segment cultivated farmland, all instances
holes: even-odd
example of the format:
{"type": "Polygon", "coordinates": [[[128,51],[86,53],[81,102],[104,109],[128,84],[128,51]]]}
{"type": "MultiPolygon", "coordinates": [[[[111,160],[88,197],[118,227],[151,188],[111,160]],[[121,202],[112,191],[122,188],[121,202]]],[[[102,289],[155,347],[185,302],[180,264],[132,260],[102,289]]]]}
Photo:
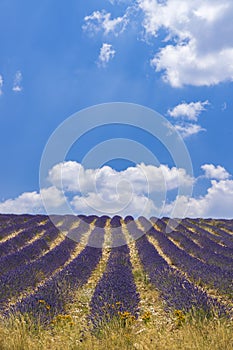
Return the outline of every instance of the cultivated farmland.
{"type": "Polygon", "coordinates": [[[233,220],[191,219],[175,220],[139,217],[136,221],[130,216],[125,218],[102,216],[53,216],[52,221],[45,215],[2,215],[0,217],[0,306],[1,324],[0,349],[7,349],[105,349],[109,346],[113,349],[232,349],[233,281],[233,220]]]}

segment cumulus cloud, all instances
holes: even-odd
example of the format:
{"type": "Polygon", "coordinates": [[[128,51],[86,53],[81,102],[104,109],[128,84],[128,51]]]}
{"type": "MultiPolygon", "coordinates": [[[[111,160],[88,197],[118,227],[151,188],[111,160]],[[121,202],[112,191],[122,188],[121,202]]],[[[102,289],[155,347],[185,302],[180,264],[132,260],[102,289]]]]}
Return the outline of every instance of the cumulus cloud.
{"type": "Polygon", "coordinates": [[[60,190],[56,187],[55,186],[51,186],[51,187],[41,189],[40,193],[41,193],[43,200],[46,201],[47,207],[50,211],[51,210],[58,208],[61,208],[66,201],[66,198],[63,191],[60,190]]]}
{"type": "Polygon", "coordinates": [[[47,178],[51,186],[43,189],[39,192],[26,192],[14,199],[8,199],[0,204],[0,213],[45,213],[42,198],[50,212],[59,213],[64,213],[63,209],[66,201],[70,205],[74,213],[95,214],[100,215],[104,214],[113,215],[118,214],[124,216],[129,214],[136,217],[140,215],[151,216],[165,216],[182,217],[184,213],[190,217],[214,217],[233,218],[233,180],[230,179],[230,175],[223,167],[206,164],[202,166],[206,177],[211,178],[211,184],[205,195],[200,196],[196,198],[178,194],[175,201],[165,203],[165,198],[160,194],[164,191],[170,191],[178,188],[180,183],[184,186],[191,186],[196,180],[188,175],[184,169],[170,168],[166,165],[155,166],[142,164],[128,168],[123,171],[117,171],[107,166],[100,169],[86,169],[80,164],[74,161],[69,161],[55,165],[50,171],[47,178]],[[162,201],[155,202],[159,196],[162,201]]]}
{"type": "MultiPolygon", "coordinates": [[[[32,214],[39,213],[37,214],[44,213],[44,207],[42,201],[41,194],[36,191],[31,192],[26,192],[13,199],[9,199],[1,203],[0,204],[0,213],[12,213],[19,214],[28,213],[32,214]]],[[[47,207],[55,212],[64,204],[65,200],[63,195],[61,191],[56,188],[53,186],[48,188],[40,190],[47,204],[47,207]]]]}
{"type": "Polygon", "coordinates": [[[202,131],[206,131],[207,130],[201,127],[201,126],[197,124],[187,123],[184,123],[180,124],[174,125],[175,128],[180,134],[183,138],[187,138],[193,135],[197,134],[202,131]]]}
{"type": "Polygon", "coordinates": [[[229,179],[230,175],[226,170],[224,167],[220,166],[221,165],[216,166],[212,164],[205,164],[201,166],[201,168],[204,172],[205,173],[205,177],[211,179],[224,180],[229,179]]]}
{"type": "Polygon", "coordinates": [[[0,76],[0,97],[2,95],[3,91],[2,92],[3,84],[3,78],[1,74],[0,76]]]}
{"type": "Polygon", "coordinates": [[[124,31],[127,25],[128,21],[127,16],[126,14],[121,17],[111,18],[111,13],[109,13],[104,10],[100,11],[95,11],[90,15],[85,17],[84,19],[85,23],[83,26],[83,30],[91,33],[94,34],[100,31],[103,31],[104,35],[107,35],[111,33],[117,36],[118,35],[124,31]]]}
{"type": "Polygon", "coordinates": [[[4,202],[0,203],[0,212],[3,213],[13,213],[17,214],[38,212],[40,213],[42,205],[40,195],[35,191],[31,192],[26,192],[14,199],[9,199],[4,202]]]}
{"type": "Polygon", "coordinates": [[[14,82],[13,81],[13,86],[12,90],[15,92],[21,92],[22,90],[22,73],[19,71],[17,71],[15,75],[14,82]]]}
{"type": "Polygon", "coordinates": [[[157,208],[152,200],[148,198],[144,195],[139,195],[133,194],[128,197],[129,194],[126,191],[124,196],[113,195],[110,202],[103,201],[98,194],[94,193],[89,193],[87,197],[75,196],[74,197],[71,203],[74,208],[77,212],[83,212],[87,214],[103,215],[103,213],[107,213],[109,215],[119,215],[123,216],[132,215],[135,217],[142,215],[149,217],[160,211],[160,208],[157,208]]]}
{"type": "Polygon", "coordinates": [[[103,44],[100,50],[99,59],[99,65],[104,66],[115,56],[116,51],[113,49],[111,44],[103,43],[103,44]]]}
{"type": "MultiPolygon", "coordinates": [[[[144,15],[143,24],[146,34],[156,36],[160,28],[163,27],[169,31],[170,37],[176,35],[178,40],[190,39],[194,37],[199,39],[203,38],[203,40],[212,39],[209,43],[208,47],[216,47],[217,43],[221,46],[220,40],[225,40],[221,38],[215,38],[218,42],[213,43],[213,35],[216,34],[218,29],[221,31],[226,32],[226,28],[215,28],[219,23],[226,20],[232,29],[232,25],[230,22],[232,8],[232,4],[230,0],[223,0],[220,4],[218,0],[197,0],[188,2],[184,0],[169,0],[165,1],[153,0],[139,0],[138,4],[144,15]],[[204,28],[207,29],[205,33],[200,30],[204,28]],[[198,25],[201,27],[194,27],[198,25]]],[[[229,31],[227,40],[231,40],[229,31]]]]}
{"type": "Polygon", "coordinates": [[[184,102],[176,106],[172,109],[170,109],[168,110],[168,114],[172,117],[176,118],[180,118],[195,121],[197,121],[199,116],[201,112],[206,110],[205,106],[209,105],[209,101],[207,100],[203,102],[200,102],[202,101],[188,103],[184,102]]]}
{"type": "Polygon", "coordinates": [[[166,165],[161,165],[157,167],[152,165],[138,164],[134,167],[130,167],[122,171],[117,171],[108,166],[105,166],[99,169],[85,169],[80,163],[73,161],[67,161],[67,162],[56,164],[49,172],[48,179],[50,183],[59,188],[62,188],[66,191],[87,193],[96,190],[99,192],[113,192],[122,181],[122,186],[128,187],[127,183],[130,184],[136,193],[141,194],[148,192],[148,187],[151,192],[160,192],[162,186],[166,186],[167,190],[172,190],[179,187],[180,183],[184,186],[189,186],[193,184],[194,180],[191,176],[186,173],[185,169],[179,169],[175,167],[170,168],[166,165]]]}
{"type": "Polygon", "coordinates": [[[137,168],[127,169],[125,171],[119,172],[107,166],[100,169],[86,169],[80,164],[76,162],[71,161],[58,164],[50,170],[48,179],[53,185],[61,191],[63,189],[66,193],[70,193],[70,204],[74,211],[78,213],[93,214],[101,215],[104,214],[113,215],[117,214],[122,215],[127,215],[132,213],[136,216],[142,213],[149,215],[155,211],[155,204],[147,197],[148,189],[147,179],[145,173],[137,168]]]}
{"type": "MultiPolygon", "coordinates": [[[[198,198],[188,198],[185,196],[181,196],[177,198],[178,202],[177,210],[174,216],[178,217],[183,215],[185,209],[187,209],[186,216],[189,217],[201,217],[206,218],[210,217],[215,218],[227,218],[232,219],[233,215],[233,209],[232,205],[233,201],[233,181],[228,179],[219,181],[213,180],[212,179],[210,188],[208,188],[206,195],[198,198]]],[[[164,212],[167,215],[171,215],[172,209],[175,203],[172,203],[165,206],[164,212]]]]}
{"type": "Polygon", "coordinates": [[[102,213],[126,215],[131,213],[136,216],[140,214],[151,215],[161,209],[150,197],[153,193],[158,196],[166,195],[166,192],[179,188],[181,186],[187,188],[193,185],[194,180],[184,169],[170,168],[166,165],[161,165],[158,167],[150,165],[139,164],[134,167],[130,167],[123,171],[117,171],[108,166],[105,166],[99,169],[86,169],[80,164],[73,161],[56,164],[50,171],[48,179],[52,185],[72,194],[71,206],[78,212],[93,213],[97,214],[102,213]]]}
{"type": "Polygon", "coordinates": [[[164,35],[163,43],[156,52],[151,60],[151,64],[154,68],[156,72],[161,72],[163,79],[173,87],[181,87],[185,85],[204,86],[216,85],[221,82],[233,80],[233,67],[232,63],[233,55],[233,23],[232,19],[233,13],[233,2],[230,0],[198,0],[193,1],[181,0],[137,0],[136,2],[120,0],[111,0],[110,2],[116,6],[123,2],[128,5],[124,13],[121,17],[112,18],[111,13],[104,11],[96,11],[84,18],[85,23],[83,29],[92,33],[103,32],[104,35],[113,34],[117,36],[125,31],[129,23],[133,23],[134,29],[136,22],[138,32],[144,31],[146,41],[150,40],[150,45],[158,35],[164,35]]]}
{"type": "Polygon", "coordinates": [[[162,2],[155,0],[139,0],[139,6],[144,15],[144,20],[143,25],[146,35],[153,36],[157,36],[158,31],[162,28],[168,32],[167,40],[173,41],[173,44],[165,45],[154,57],[150,62],[157,72],[163,72],[163,79],[174,87],[181,87],[187,84],[198,86],[205,85],[205,86],[214,85],[226,80],[233,81],[233,67],[231,63],[233,56],[233,41],[231,33],[233,29],[233,24],[231,19],[233,14],[233,3],[229,0],[225,0],[220,3],[216,0],[198,0],[194,1],[178,0],[169,0],[162,2]]]}
{"type": "Polygon", "coordinates": [[[233,80],[233,69],[232,65],[233,55],[233,48],[229,48],[213,54],[209,53],[202,56],[198,55],[195,41],[190,41],[190,43],[186,45],[175,45],[177,46],[168,45],[159,52],[151,61],[152,66],[154,66],[157,72],[163,71],[163,80],[174,87],[181,87],[184,85],[205,86],[216,85],[221,82],[233,80]]]}
{"type": "Polygon", "coordinates": [[[105,166],[99,169],[86,169],[80,164],[74,161],[68,161],[56,165],[49,171],[48,180],[51,186],[45,189],[41,189],[40,193],[36,192],[25,193],[14,199],[9,199],[0,204],[0,212],[10,212],[21,213],[28,212],[32,213],[36,212],[40,213],[44,211],[43,204],[44,203],[49,212],[63,212],[65,201],[77,213],[115,214],[126,215],[130,214],[136,216],[144,214],[148,216],[159,213],[163,204],[162,200],[166,195],[167,191],[177,189],[181,186],[187,188],[193,185],[195,179],[188,175],[184,169],[170,168],[166,165],[155,166],[142,164],[128,168],[123,171],[117,171],[108,166],[105,166]],[[158,198],[162,199],[158,204],[158,198]]]}
{"type": "MultiPolygon", "coordinates": [[[[181,103],[176,106],[172,109],[168,109],[168,115],[176,119],[180,120],[180,119],[197,122],[199,116],[202,111],[206,110],[205,106],[209,105],[209,101],[207,100],[203,102],[201,102],[201,101],[188,103],[184,102],[181,103]]],[[[187,138],[193,135],[197,134],[202,131],[206,130],[199,125],[200,124],[187,122],[186,121],[180,122],[173,126],[175,127],[175,128],[180,134],[183,138],[187,138]]]]}

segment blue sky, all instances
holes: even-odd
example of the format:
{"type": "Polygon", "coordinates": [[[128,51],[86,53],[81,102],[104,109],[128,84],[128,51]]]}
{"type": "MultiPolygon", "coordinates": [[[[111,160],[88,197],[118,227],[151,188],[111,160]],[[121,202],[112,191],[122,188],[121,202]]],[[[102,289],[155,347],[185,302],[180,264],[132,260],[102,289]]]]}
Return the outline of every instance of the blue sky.
{"type": "MultiPolygon", "coordinates": [[[[77,1],[61,2],[43,0],[37,3],[26,1],[3,0],[0,4],[0,42],[1,46],[0,67],[0,116],[1,128],[0,147],[1,161],[0,184],[0,212],[43,212],[40,200],[39,169],[43,149],[52,132],[70,115],[93,105],[111,102],[126,102],[139,104],[159,112],[180,132],[187,146],[193,164],[193,194],[191,198],[179,198],[181,208],[191,207],[187,215],[194,216],[233,217],[233,187],[233,168],[232,155],[233,121],[232,116],[233,102],[232,97],[233,63],[233,5],[231,0],[197,0],[190,2],[184,0],[86,1],[81,4],[77,1]]],[[[166,182],[173,176],[171,157],[143,132],[111,127],[97,130],[84,138],[70,150],[66,161],[73,161],[73,167],[80,163],[84,154],[92,147],[107,139],[124,136],[141,142],[145,147],[153,149],[160,163],[168,167],[166,182]]],[[[82,197],[89,198],[94,207],[106,212],[88,186],[83,195],[76,189],[72,203],[75,212],[94,212],[82,202],[82,197]]],[[[127,210],[118,212],[123,215],[130,213],[140,215],[140,206],[146,199],[145,192],[137,192],[127,210]]],[[[133,166],[132,162],[112,160],[108,165],[117,173],[115,181],[124,178],[128,167],[133,166]]],[[[102,198],[112,198],[112,214],[116,200],[112,193],[112,185],[108,189],[108,193],[103,193],[103,187],[99,186],[102,198]]],[[[169,215],[174,198],[173,187],[165,207],[164,215],[169,215]]],[[[113,174],[107,167],[103,176],[108,185],[111,181],[113,174]]],[[[147,216],[155,214],[152,200],[147,216]]],[[[59,202],[60,195],[58,188],[53,201],[59,202]]],[[[137,187],[137,181],[132,177],[133,184],[137,187]]],[[[156,178],[156,168],[152,172],[156,178]]],[[[70,176],[75,176],[72,169],[70,176]]]]}

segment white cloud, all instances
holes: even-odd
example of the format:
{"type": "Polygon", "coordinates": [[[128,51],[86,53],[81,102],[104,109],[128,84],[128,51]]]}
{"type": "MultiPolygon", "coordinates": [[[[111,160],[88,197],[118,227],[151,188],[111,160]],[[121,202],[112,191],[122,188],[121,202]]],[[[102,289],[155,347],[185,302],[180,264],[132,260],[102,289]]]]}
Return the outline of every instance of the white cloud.
{"type": "Polygon", "coordinates": [[[180,184],[187,187],[192,185],[194,181],[192,177],[188,175],[184,169],[178,169],[175,167],[170,168],[166,165],[161,165],[157,167],[152,165],[139,164],[134,167],[130,167],[123,171],[117,171],[108,166],[105,166],[99,169],[86,169],[80,164],[74,161],[69,161],[57,164],[50,170],[48,180],[52,185],[70,192],[81,192],[85,194],[96,191],[103,194],[106,198],[116,191],[117,187],[120,183],[122,190],[129,189],[129,183],[136,194],[147,194],[149,185],[150,192],[160,192],[163,186],[170,190],[178,188],[180,184]]]}
{"type": "Polygon", "coordinates": [[[198,55],[195,41],[190,41],[190,43],[186,45],[175,45],[177,46],[168,45],[159,52],[151,61],[152,66],[154,66],[157,72],[162,71],[164,72],[163,79],[174,87],[182,87],[183,85],[206,86],[215,85],[221,82],[233,80],[233,67],[232,63],[233,59],[233,48],[228,48],[213,54],[209,53],[204,55],[198,55]]]}
{"type": "MultiPolygon", "coordinates": [[[[172,109],[168,109],[168,115],[176,119],[182,119],[192,121],[197,121],[199,116],[202,111],[206,110],[205,106],[209,105],[209,101],[207,100],[203,102],[201,102],[201,101],[188,103],[184,102],[180,104],[179,104],[172,109]]],[[[180,133],[181,137],[186,138],[187,138],[193,135],[197,134],[202,131],[206,130],[203,128],[198,124],[186,122],[178,122],[180,123],[174,125],[175,129],[180,133]]]]}
{"type": "Polygon", "coordinates": [[[0,212],[10,212],[21,213],[28,212],[32,213],[36,212],[40,213],[44,211],[41,197],[42,196],[47,209],[51,212],[62,212],[66,200],[73,209],[75,213],[83,213],[116,214],[125,215],[130,214],[136,216],[141,214],[149,216],[158,213],[163,202],[158,203],[151,198],[164,198],[167,191],[174,190],[181,186],[187,188],[193,185],[194,179],[185,173],[185,169],[170,168],[166,165],[156,166],[141,164],[134,167],[130,167],[123,171],[116,171],[108,166],[98,169],[86,169],[80,164],[74,161],[69,161],[55,165],[49,172],[48,180],[52,187],[41,189],[41,193],[33,192],[24,193],[15,199],[9,199],[4,202],[0,203],[0,212]]]}
{"type": "Polygon", "coordinates": [[[161,209],[156,207],[156,205],[150,197],[151,194],[156,193],[156,195],[178,188],[181,184],[185,187],[192,186],[194,179],[185,173],[185,169],[170,168],[166,165],[161,165],[158,167],[150,165],[140,164],[134,167],[130,167],[123,171],[119,172],[107,166],[97,169],[86,169],[80,164],[73,161],[58,164],[50,170],[48,179],[52,185],[64,190],[73,195],[71,204],[75,211],[89,213],[103,214],[103,213],[124,215],[131,214],[135,216],[142,214],[149,216],[161,209]]]}
{"type": "Polygon", "coordinates": [[[2,89],[3,87],[3,81],[4,83],[2,75],[0,75],[0,97],[3,93],[2,89]]]}
{"type": "Polygon", "coordinates": [[[220,4],[218,0],[197,0],[188,2],[185,0],[169,0],[165,1],[153,0],[138,0],[139,7],[142,11],[144,15],[143,26],[145,30],[146,34],[155,36],[160,28],[163,27],[169,30],[170,34],[178,36],[178,39],[184,39],[191,38],[195,35],[211,36],[214,34],[210,32],[210,29],[217,30],[216,28],[209,28],[210,24],[215,25],[217,21],[223,21],[228,18],[228,24],[230,24],[230,17],[229,13],[232,9],[232,4],[230,0],[223,0],[220,4]],[[203,33],[199,31],[204,28],[209,32],[203,33]],[[198,23],[201,28],[194,28],[198,23]]]}
{"type": "MultiPolygon", "coordinates": [[[[207,191],[207,195],[197,198],[188,198],[184,196],[177,197],[178,203],[178,207],[177,211],[174,216],[178,217],[182,215],[186,209],[186,217],[201,217],[205,218],[209,217],[216,218],[227,218],[232,219],[233,215],[233,180],[223,180],[219,181],[213,180],[211,182],[211,187],[207,191]]],[[[174,203],[166,205],[164,212],[165,215],[171,215],[172,209],[174,207],[174,203]]]]}
{"type": "MultiPolygon", "coordinates": [[[[164,198],[161,194],[163,190],[168,191],[178,188],[180,182],[184,186],[189,186],[193,184],[195,179],[187,175],[184,169],[170,168],[165,165],[156,166],[141,164],[119,172],[107,166],[100,169],[84,169],[82,165],[74,161],[70,161],[55,165],[49,173],[48,179],[52,185],[48,188],[42,189],[41,193],[50,211],[56,213],[63,213],[62,209],[66,200],[73,209],[74,213],[95,214],[100,215],[104,213],[111,215],[118,214],[124,216],[129,214],[134,216],[143,215],[148,217],[156,215],[166,215],[171,216],[173,211],[175,202],[167,203],[163,208],[164,202],[164,198]],[[156,203],[155,198],[160,196],[162,201],[156,203]],[[150,194],[155,194],[148,197],[148,186],[150,194]],[[62,185],[61,182],[61,173],[62,175],[62,185]],[[64,190],[63,196],[62,186],[64,190]]],[[[229,179],[230,176],[223,167],[206,164],[201,167],[205,172],[207,177],[212,179],[206,194],[197,198],[177,195],[177,201],[176,210],[173,216],[177,217],[185,215],[191,217],[214,217],[233,218],[233,180],[229,179]],[[217,179],[220,181],[213,180],[213,178],[217,179]]],[[[43,213],[44,211],[40,193],[35,192],[27,192],[14,199],[8,199],[0,204],[0,212],[5,213],[43,213]]]]}
{"type": "Polygon", "coordinates": [[[9,199],[4,202],[0,203],[0,212],[3,213],[13,213],[17,214],[26,213],[40,212],[42,204],[41,203],[41,198],[39,194],[35,191],[33,192],[26,192],[22,194],[18,197],[14,199],[9,199]]]}
{"type": "Polygon", "coordinates": [[[231,218],[233,217],[233,205],[232,207],[233,199],[233,181],[228,179],[229,180],[222,180],[218,182],[219,181],[212,180],[211,183],[212,186],[208,189],[208,191],[207,195],[203,198],[204,203],[204,207],[206,211],[203,216],[210,216],[217,217],[221,216],[231,218]]]}
{"type": "Polygon", "coordinates": [[[89,214],[103,215],[103,213],[107,213],[109,215],[119,215],[123,216],[132,215],[135,217],[142,215],[148,216],[148,217],[152,216],[155,212],[158,213],[159,208],[156,207],[153,201],[144,195],[130,194],[126,191],[123,196],[119,196],[116,194],[111,197],[111,201],[103,201],[99,194],[93,193],[89,193],[87,197],[75,196],[74,197],[71,203],[75,210],[78,212],[89,214]]]}
{"type": "Polygon", "coordinates": [[[143,27],[146,40],[152,38],[152,43],[159,34],[164,36],[163,43],[157,51],[151,60],[151,64],[157,72],[161,72],[163,79],[173,87],[181,87],[185,85],[204,86],[216,85],[221,82],[233,80],[233,38],[232,34],[233,30],[233,0],[197,0],[193,1],[181,0],[137,0],[136,2],[120,0],[110,0],[110,2],[116,6],[123,2],[129,4],[123,16],[111,18],[111,13],[104,11],[96,11],[84,18],[85,23],[83,29],[92,33],[103,32],[104,35],[112,34],[117,35],[124,32],[129,23],[140,32],[143,27]]]}
{"type": "Polygon", "coordinates": [[[187,138],[193,135],[197,134],[202,131],[206,131],[207,130],[201,127],[201,126],[197,124],[187,123],[182,123],[184,124],[180,124],[174,125],[175,129],[178,131],[183,138],[187,138]]]}
{"type": "Polygon", "coordinates": [[[169,0],[161,2],[154,0],[138,0],[139,6],[144,16],[143,25],[146,35],[153,36],[157,36],[158,31],[162,28],[168,32],[167,40],[173,40],[173,44],[164,45],[151,61],[151,63],[155,70],[163,73],[164,80],[175,87],[181,87],[187,84],[198,86],[204,85],[209,86],[228,80],[233,80],[233,67],[232,63],[233,55],[233,39],[232,35],[233,25],[232,19],[233,13],[233,3],[229,0],[224,0],[220,3],[216,0],[198,0],[194,1],[178,0],[169,0]]]}
{"type": "MultiPolygon", "coordinates": [[[[41,197],[40,193],[34,191],[32,192],[26,192],[20,195],[14,199],[9,199],[1,203],[0,204],[0,213],[13,213],[18,214],[29,213],[33,214],[34,213],[39,213],[39,214],[44,212],[44,208],[41,197]]],[[[64,198],[61,191],[54,187],[50,187],[46,189],[42,189],[43,196],[46,200],[49,210],[53,210],[55,211],[64,204],[64,198]]]]}
{"type": "Polygon", "coordinates": [[[150,199],[151,194],[155,193],[157,197],[162,194],[166,195],[167,191],[176,189],[181,185],[186,188],[193,185],[194,179],[187,174],[184,169],[170,168],[166,165],[161,165],[158,167],[150,165],[140,164],[134,167],[130,167],[123,171],[118,172],[106,165],[100,169],[84,169],[82,165],[73,161],[58,164],[50,170],[48,179],[52,185],[57,187],[73,195],[71,202],[72,207],[78,212],[93,213],[103,213],[125,215],[129,214],[137,216],[141,213],[149,216],[161,209],[150,199]]]}
{"type": "Polygon", "coordinates": [[[201,168],[205,173],[205,177],[211,179],[224,180],[229,179],[230,175],[226,170],[225,168],[219,165],[217,166],[212,165],[214,164],[205,164],[201,166],[201,168]]]}
{"type": "Polygon", "coordinates": [[[114,58],[116,51],[113,49],[111,44],[103,43],[103,44],[100,50],[99,59],[99,65],[105,66],[110,60],[114,58]]]}
{"type": "Polygon", "coordinates": [[[96,33],[100,31],[103,31],[104,35],[108,35],[108,34],[112,33],[117,36],[118,35],[124,31],[128,23],[127,15],[126,14],[121,17],[111,18],[111,13],[108,13],[104,10],[100,11],[95,11],[90,15],[85,17],[84,19],[85,23],[82,29],[91,33],[96,33]]]}
{"type": "Polygon", "coordinates": [[[202,102],[201,101],[188,103],[184,102],[176,106],[172,109],[170,109],[168,110],[168,114],[172,117],[177,118],[181,118],[189,120],[197,121],[199,116],[201,112],[206,110],[205,106],[209,105],[209,103],[206,99],[206,101],[202,102]]]}
{"type": "Polygon", "coordinates": [[[13,81],[13,86],[12,90],[15,92],[21,92],[22,90],[22,73],[19,71],[17,71],[15,75],[14,82],[13,81]]]}
{"type": "Polygon", "coordinates": [[[66,197],[64,196],[64,192],[60,190],[56,187],[54,186],[52,186],[47,188],[41,189],[41,191],[40,192],[43,198],[43,200],[45,200],[47,205],[47,209],[48,207],[50,211],[51,210],[58,208],[61,208],[66,201],[66,197]]]}

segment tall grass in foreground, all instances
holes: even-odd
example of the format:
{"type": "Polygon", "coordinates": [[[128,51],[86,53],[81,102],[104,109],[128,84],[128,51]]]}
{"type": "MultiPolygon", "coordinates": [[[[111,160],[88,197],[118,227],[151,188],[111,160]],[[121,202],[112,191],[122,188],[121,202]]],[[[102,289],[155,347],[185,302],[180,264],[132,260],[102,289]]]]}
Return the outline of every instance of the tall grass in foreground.
{"type": "Polygon", "coordinates": [[[89,331],[83,332],[79,324],[79,320],[73,318],[69,315],[61,315],[56,318],[52,324],[45,328],[34,324],[32,320],[26,316],[15,316],[8,319],[0,321],[0,350],[33,350],[38,349],[43,350],[48,349],[55,350],[64,349],[68,350],[72,349],[94,350],[119,349],[166,350],[177,349],[224,350],[233,349],[233,326],[232,321],[218,318],[206,319],[205,318],[184,316],[181,312],[177,311],[172,315],[168,315],[167,321],[162,323],[155,316],[148,314],[143,316],[137,320],[114,319],[93,334],[89,331]]]}

